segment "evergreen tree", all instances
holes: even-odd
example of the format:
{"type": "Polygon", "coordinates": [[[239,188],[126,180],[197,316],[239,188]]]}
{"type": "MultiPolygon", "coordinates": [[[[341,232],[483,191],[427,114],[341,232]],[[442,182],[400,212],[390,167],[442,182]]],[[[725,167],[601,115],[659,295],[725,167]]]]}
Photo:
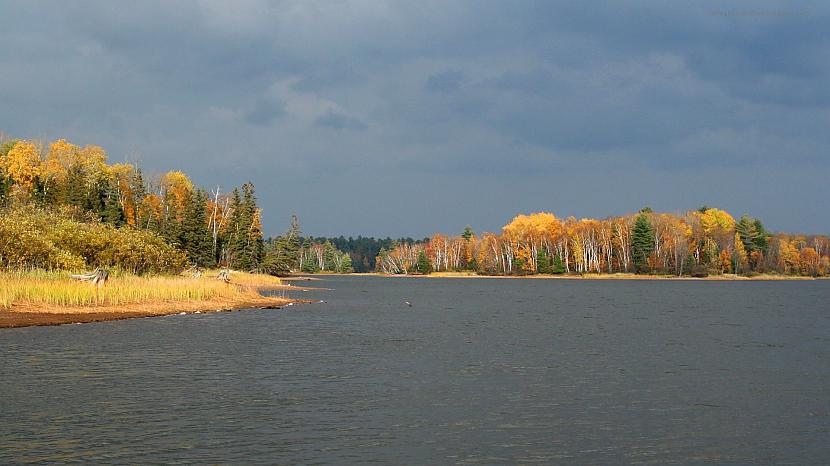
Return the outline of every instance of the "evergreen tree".
{"type": "Polygon", "coordinates": [[[553,269],[550,259],[545,248],[542,247],[538,249],[536,256],[537,273],[544,274],[548,274],[552,273],[553,269]]]}
{"type": "Polygon", "coordinates": [[[758,235],[755,244],[756,248],[765,254],[769,251],[769,242],[770,234],[766,230],[762,223],[759,219],[754,219],[754,226],[756,231],[758,235]]]}
{"type": "Polygon", "coordinates": [[[179,233],[179,242],[182,248],[187,254],[190,261],[193,265],[204,267],[210,267],[216,264],[212,252],[212,236],[207,224],[206,201],[206,196],[203,190],[195,190],[185,204],[183,216],[179,233]]]}
{"type": "Polygon", "coordinates": [[[430,261],[425,252],[425,251],[421,250],[418,255],[416,266],[417,272],[426,275],[430,274],[432,271],[432,266],[430,261]]]}
{"type": "Polygon", "coordinates": [[[117,197],[114,193],[110,193],[105,202],[105,206],[102,213],[102,220],[106,223],[119,227],[125,224],[125,217],[123,209],[117,197]]]}
{"type": "Polygon", "coordinates": [[[759,234],[756,228],[754,219],[744,214],[735,226],[736,231],[740,238],[744,248],[747,253],[751,253],[757,250],[759,234]]]}
{"type": "Polygon", "coordinates": [[[315,273],[319,271],[319,266],[317,262],[311,253],[312,242],[311,238],[304,238],[301,248],[306,252],[302,257],[303,261],[300,265],[300,271],[307,273],[315,273]]]}
{"type": "Polygon", "coordinates": [[[340,270],[338,270],[338,272],[343,273],[353,273],[354,271],[352,265],[351,257],[347,254],[345,254],[343,260],[340,270]]]}
{"type": "Polygon", "coordinates": [[[269,240],[266,249],[266,251],[262,266],[263,270],[271,275],[282,276],[289,274],[293,270],[297,270],[301,240],[301,233],[299,223],[296,215],[292,215],[291,225],[286,233],[274,239],[269,240]]]}
{"type": "Polygon", "coordinates": [[[231,201],[231,209],[229,237],[227,243],[227,262],[230,267],[246,271],[253,267],[253,259],[250,254],[248,246],[248,233],[252,220],[252,213],[249,209],[249,205],[244,202],[237,188],[233,190],[231,201]]]}
{"type": "Polygon", "coordinates": [[[566,270],[563,262],[561,258],[558,254],[554,254],[552,264],[552,274],[564,274],[566,270]]]}
{"type": "Polygon", "coordinates": [[[243,185],[243,196],[242,203],[244,215],[242,220],[244,229],[245,241],[245,260],[250,261],[250,265],[242,268],[245,270],[254,270],[258,269],[262,261],[264,254],[264,242],[261,221],[261,212],[256,205],[255,189],[253,184],[249,182],[243,185]]]}
{"type": "Polygon", "coordinates": [[[324,258],[325,270],[333,271],[338,272],[337,268],[335,265],[335,256],[341,254],[334,246],[329,240],[324,243],[324,258]]]}
{"type": "Polygon", "coordinates": [[[649,272],[648,259],[654,249],[655,245],[654,230],[646,213],[641,213],[636,219],[632,232],[632,258],[637,273],[644,273],[649,272]]]}
{"type": "Polygon", "coordinates": [[[68,171],[66,181],[64,184],[63,194],[64,202],[70,205],[83,209],[85,208],[85,203],[86,195],[84,175],[80,168],[81,167],[73,166],[68,171]]]}
{"type": "Polygon", "coordinates": [[[475,234],[472,229],[471,226],[467,225],[464,229],[461,235],[462,239],[463,237],[465,241],[470,241],[470,240],[475,234]]]}

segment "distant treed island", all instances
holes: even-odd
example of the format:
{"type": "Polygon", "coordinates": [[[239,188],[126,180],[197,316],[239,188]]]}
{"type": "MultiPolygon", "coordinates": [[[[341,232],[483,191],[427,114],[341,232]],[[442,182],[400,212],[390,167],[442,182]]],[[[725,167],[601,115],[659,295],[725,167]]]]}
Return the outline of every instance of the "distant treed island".
{"type": "Polygon", "coordinates": [[[515,276],[545,274],[557,275],[632,274],[699,277],[737,275],[749,277],[827,276],[830,271],[830,239],[825,235],[798,235],[767,232],[761,220],[744,215],[738,220],[723,210],[704,206],[699,209],[681,214],[656,213],[647,207],[635,214],[598,220],[569,217],[563,220],[550,213],[518,215],[498,233],[475,234],[469,226],[458,236],[435,235],[422,240],[404,239],[342,238],[316,239],[316,244],[331,245],[349,253],[356,270],[396,274],[427,274],[435,272],[461,272],[489,275],[515,276]]]}

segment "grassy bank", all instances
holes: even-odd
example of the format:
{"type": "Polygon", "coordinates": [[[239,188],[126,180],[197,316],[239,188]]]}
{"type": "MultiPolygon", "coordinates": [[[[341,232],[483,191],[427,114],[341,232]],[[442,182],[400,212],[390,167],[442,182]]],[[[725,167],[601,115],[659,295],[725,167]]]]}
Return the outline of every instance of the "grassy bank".
{"type": "Polygon", "coordinates": [[[115,275],[105,285],[98,287],[91,284],[70,279],[68,273],[35,271],[31,272],[0,272],[0,327],[62,323],[66,321],[89,321],[90,315],[99,320],[161,315],[185,312],[201,312],[258,307],[276,307],[287,304],[291,300],[284,298],[263,296],[256,290],[266,288],[277,289],[284,286],[279,278],[232,271],[230,284],[216,279],[216,272],[210,271],[199,278],[183,276],[151,276],[115,275]]]}

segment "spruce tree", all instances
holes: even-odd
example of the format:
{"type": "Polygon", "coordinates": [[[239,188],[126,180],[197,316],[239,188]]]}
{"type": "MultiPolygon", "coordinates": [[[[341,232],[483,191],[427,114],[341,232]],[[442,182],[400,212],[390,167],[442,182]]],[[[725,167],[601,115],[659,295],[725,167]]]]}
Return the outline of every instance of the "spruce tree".
{"type": "Polygon", "coordinates": [[[234,268],[240,268],[240,256],[244,255],[245,245],[245,228],[243,227],[244,217],[242,202],[239,190],[235,188],[231,194],[229,226],[225,243],[225,256],[228,266],[234,268]]]}
{"type": "Polygon", "coordinates": [[[340,273],[350,273],[354,272],[351,258],[349,254],[345,254],[342,262],[340,270],[337,271],[340,273]]]}
{"type": "Polygon", "coordinates": [[[430,274],[432,271],[432,266],[430,261],[425,252],[425,251],[421,250],[418,255],[416,266],[416,270],[420,273],[426,275],[430,274]]]}
{"type": "Polygon", "coordinates": [[[654,230],[646,213],[641,213],[636,220],[632,232],[632,258],[637,273],[645,273],[649,272],[648,259],[655,247],[654,230]]]}
{"type": "Polygon", "coordinates": [[[552,274],[564,274],[566,270],[563,262],[561,258],[558,254],[554,254],[552,264],[552,274]]]}
{"type": "Polygon", "coordinates": [[[552,268],[551,264],[550,259],[545,248],[542,247],[538,249],[536,256],[537,273],[542,274],[548,274],[552,273],[552,268]]]}
{"type": "Polygon", "coordinates": [[[249,271],[258,269],[263,258],[264,254],[264,243],[260,215],[256,202],[254,185],[250,182],[243,185],[243,194],[241,210],[242,214],[240,218],[244,238],[243,245],[244,249],[240,258],[240,268],[244,270],[249,271]]]}
{"type": "Polygon", "coordinates": [[[102,214],[102,220],[107,223],[117,227],[123,226],[125,223],[125,217],[123,209],[115,193],[110,193],[106,199],[104,208],[102,214]]]}
{"type": "Polygon", "coordinates": [[[186,202],[179,234],[179,242],[193,265],[204,267],[210,267],[216,264],[212,252],[212,237],[207,225],[206,202],[206,194],[201,190],[194,190],[191,197],[186,202]]]}

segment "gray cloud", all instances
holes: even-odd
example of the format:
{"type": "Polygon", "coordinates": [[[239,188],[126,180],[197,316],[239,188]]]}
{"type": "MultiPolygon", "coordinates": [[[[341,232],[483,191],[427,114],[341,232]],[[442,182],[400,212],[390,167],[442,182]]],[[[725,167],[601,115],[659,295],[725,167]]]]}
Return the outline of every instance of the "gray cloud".
{"type": "Polygon", "coordinates": [[[291,213],[298,213],[308,234],[426,235],[438,230],[455,231],[467,224],[494,230],[519,211],[552,210],[560,215],[601,216],[635,210],[644,205],[671,210],[693,208],[704,203],[760,216],[773,228],[827,233],[830,223],[820,200],[827,198],[830,104],[830,9],[818,1],[792,5],[762,0],[752,1],[752,11],[800,10],[805,15],[720,15],[716,12],[748,10],[746,2],[707,1],[684,4],[649,1],[588,6],[572,2],[529,1],[507,6],[500,1],[344,3],[254,0],[243,2],[141,2],[126,8],[112,1],[59,4],[44,2],[3,3],[4,26],[0,31],[0,130],[19,137],[65,137],[79,144],[103,144],[113,160],[139,160],[148,172],[182,168],[200,184],[215,186],[254,181],[266,210],[265,227],[271,234],[283,230],[291,213]]]}
{"type": "Polygon", "coordinates": [[[256,125],[267,125],[271,123],[276,119],[285,114],[284,104],[278,101],[271,99],[265,99],[257,102],[254,107],[245,113],[243,118],[247,122],[256,125]]]}
{"type": "Polygon", "coordinates": [[[447,93],[457,91],[461,86],[464,79],[464,74],[460,71],[454,70],[439,73],[431,76],[428,79],[425,86],[428,91],[440,92],[447,93]]]}
{"type": "Polygon", "coordinates": [[[329,111],[315,119],[315,125],[322,127],[327,127],[337,129],[363,130],[368,128],[368,125],[357,118],[351,117],[344,114],[331,111],[329,111]]]}

